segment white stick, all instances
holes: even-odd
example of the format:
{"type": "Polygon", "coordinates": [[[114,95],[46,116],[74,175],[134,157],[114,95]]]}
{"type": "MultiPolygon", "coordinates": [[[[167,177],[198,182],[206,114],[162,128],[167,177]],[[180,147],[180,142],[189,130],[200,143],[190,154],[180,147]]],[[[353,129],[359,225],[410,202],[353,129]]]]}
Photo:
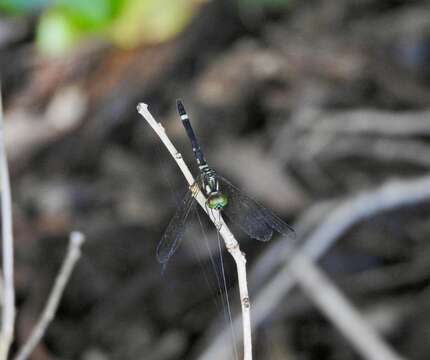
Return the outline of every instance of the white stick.
{"type": "Polygon", "coordinates": [[[68,250],[60,270],[58,274],[44,309],[38,321],[34,327],[27,341],[19,351],[14,360],[23,360],[27,359],[37,345],[39,343],[51,321],[53,320],[66,285],[70,277],[76,263],[81,255],[80,248],[85,239],[82,233],[75,231],[70,234],[68,250]]]}
{"type": "Polygon", "coordinates": [[[138,103],[137,110],[149,124],[157,134],[172,156],[181,170],[190,186],[195,192],[195,199],[207,214],[219,231],[224,240],[227,249],[233,258],[236,264],[238,276],[239,290],[241,300],[242,316],[243,332],[244,360],[252,360],[251,322],[250,319],[250,304],[247,285],[246,262],[245,256],[241,251],[237,241],[222,218],[221,214],[215,218],[212,213],[207,211],[206,206],[206,199],[198,187],[194,186],[195,180],[188,167],[184,161],[181,154],[178,152],[166,134],[162,125],[155,120],[149,111],[147,104],[138,103]]]}
{"type": "Polygon", "coordinates": [[[2,322],[0,340],[0,360],[6,360],[13,337],[15,317],[15,303],[14,280],[13,238],[12,227],[12,214],[11,195],[8,166],[5,149],[4,132],[3,111],[2,107],[1,92],[0,95],[0,171],[1,203],[2,233],[2,256],[3,278],[3,295],[2,322]]]}
{"type": "Polygon", "coordinates": [[[351,343],[358,353],[362,355],[364,359],[373,360],[402,360],[403,358],[394,351],[369,324],[365,321],[363,317],[322,271],[307,257],[298,252],[294,257],[289,267],[290,272],[309,297],[351,343]]]}

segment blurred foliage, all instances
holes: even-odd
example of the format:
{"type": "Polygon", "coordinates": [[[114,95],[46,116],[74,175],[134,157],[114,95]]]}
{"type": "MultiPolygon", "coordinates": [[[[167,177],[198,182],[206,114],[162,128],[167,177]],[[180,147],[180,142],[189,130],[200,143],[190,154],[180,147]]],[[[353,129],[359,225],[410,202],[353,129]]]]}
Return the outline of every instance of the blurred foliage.
{"type": "Polygon", "coordinates": [[[24,14],[38,10],[43,8],[47,6],[50,2],[49,0],[0,0],[0,9],[1,11],[11,15],[19,15],[24,14]]]}
{"type": "Polygon", "coordinates": [[[190,20],[195,10],[202,2],[194,0],[59,0],[55,1],[41,0],[0,0],[0,10],[10,15],[40,14],[36,32],[36,42],[39,48],[43,53],[53,55],[62,54],[85,38],[96,36],[108,40],[121,47],[133,47],[143,43],[152,43],[167,40],[182,30],[190,20]]]}
{"type": "MultiPolygon", "coordinates": [[[[36,32],[36,42],[38,47],[43,53],[53,55],[63,54],[81,41],[89,37],[99,37],[125,48],[135,47],[143,43],[151,43],[165,41],[177,34],[187,25],[198,6],[202,4],[205,0],[55,0],[0,0],[0,11],[10,15],[40,14],[36,32]]],[[[259,13],[265,10],[276,10],[283,9],[289,4],[291,0],[237,0],[240,11],[246,15],[259,13]]]]}
{"type": "Polygon", "coordinates": [[[139,1],[126,1],[123,7],[121,15],[114,22],[110,34],[112,39],[118,44],[125,47],[132,47],[137,45],[141,42],[158,42],[166,40],[173,36],[184,28],[192,17],[195,8],[198,2],[187,0],[143,0],[139,1]]]}

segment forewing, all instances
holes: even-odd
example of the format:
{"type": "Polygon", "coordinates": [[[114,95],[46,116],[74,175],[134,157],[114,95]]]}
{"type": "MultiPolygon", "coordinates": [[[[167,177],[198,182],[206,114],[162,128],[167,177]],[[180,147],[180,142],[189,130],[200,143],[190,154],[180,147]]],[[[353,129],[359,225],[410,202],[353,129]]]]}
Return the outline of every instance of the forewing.
{"type": "Polygon", "coordinates": [[[165,266],[171,257],[175,252],[179,246],[182,238],[185,231],[186,221],[192,207],[193,207],[194,201],[193,193],[190,189],[185,195],[172,219],[170,221],[157,247],[156,254],[158,262],[165,266]]]}
{"type": "Polygon", "coordinates": [[[266,241],[270,240],[274,230],[288,237],[295,237],[295,233],[291,226],[287,224],[272,212],[255,201],[243,193],[222,176],[218,176],[222,192],[226,194],[229,202],[223,211],[229,219],[239,225],[245,233],[246,233],[252,238],[262,241],[266,241]]]}

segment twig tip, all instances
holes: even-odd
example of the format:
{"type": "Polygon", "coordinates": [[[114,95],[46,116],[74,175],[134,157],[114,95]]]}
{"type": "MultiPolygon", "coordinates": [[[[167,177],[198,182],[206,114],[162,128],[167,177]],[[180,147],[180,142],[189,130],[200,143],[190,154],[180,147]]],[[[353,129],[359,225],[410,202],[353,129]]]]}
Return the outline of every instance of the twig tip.
{"type": "Polygon", "coordinates": [[[82,245],[82,244],[85,240],[85,238],[84,234],[78,231],[72,231],[70,234],[70,240],[72,244],[78,246],[78,247],[82,245]]]}
{"type": "Polygon", "coordinates": [[[140,113],[148,108],[148,105],[146,103],[140,102],[142,103],[138,103],[137,107],[137,111],[140,113]]]}

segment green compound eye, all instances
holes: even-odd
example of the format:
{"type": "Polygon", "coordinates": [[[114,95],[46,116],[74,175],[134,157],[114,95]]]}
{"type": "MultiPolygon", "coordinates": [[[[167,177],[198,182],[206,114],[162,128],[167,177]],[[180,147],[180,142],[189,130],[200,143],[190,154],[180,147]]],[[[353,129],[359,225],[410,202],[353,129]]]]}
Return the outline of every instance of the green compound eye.
{"type": "Polygon", "coordinates": [[[228,203],[228,199],[226,195],[222,193],[218,192],[219,193],[212,194],[208,197],[207,204],[209,208],[216,210],[222,210],[228,203]]]}

